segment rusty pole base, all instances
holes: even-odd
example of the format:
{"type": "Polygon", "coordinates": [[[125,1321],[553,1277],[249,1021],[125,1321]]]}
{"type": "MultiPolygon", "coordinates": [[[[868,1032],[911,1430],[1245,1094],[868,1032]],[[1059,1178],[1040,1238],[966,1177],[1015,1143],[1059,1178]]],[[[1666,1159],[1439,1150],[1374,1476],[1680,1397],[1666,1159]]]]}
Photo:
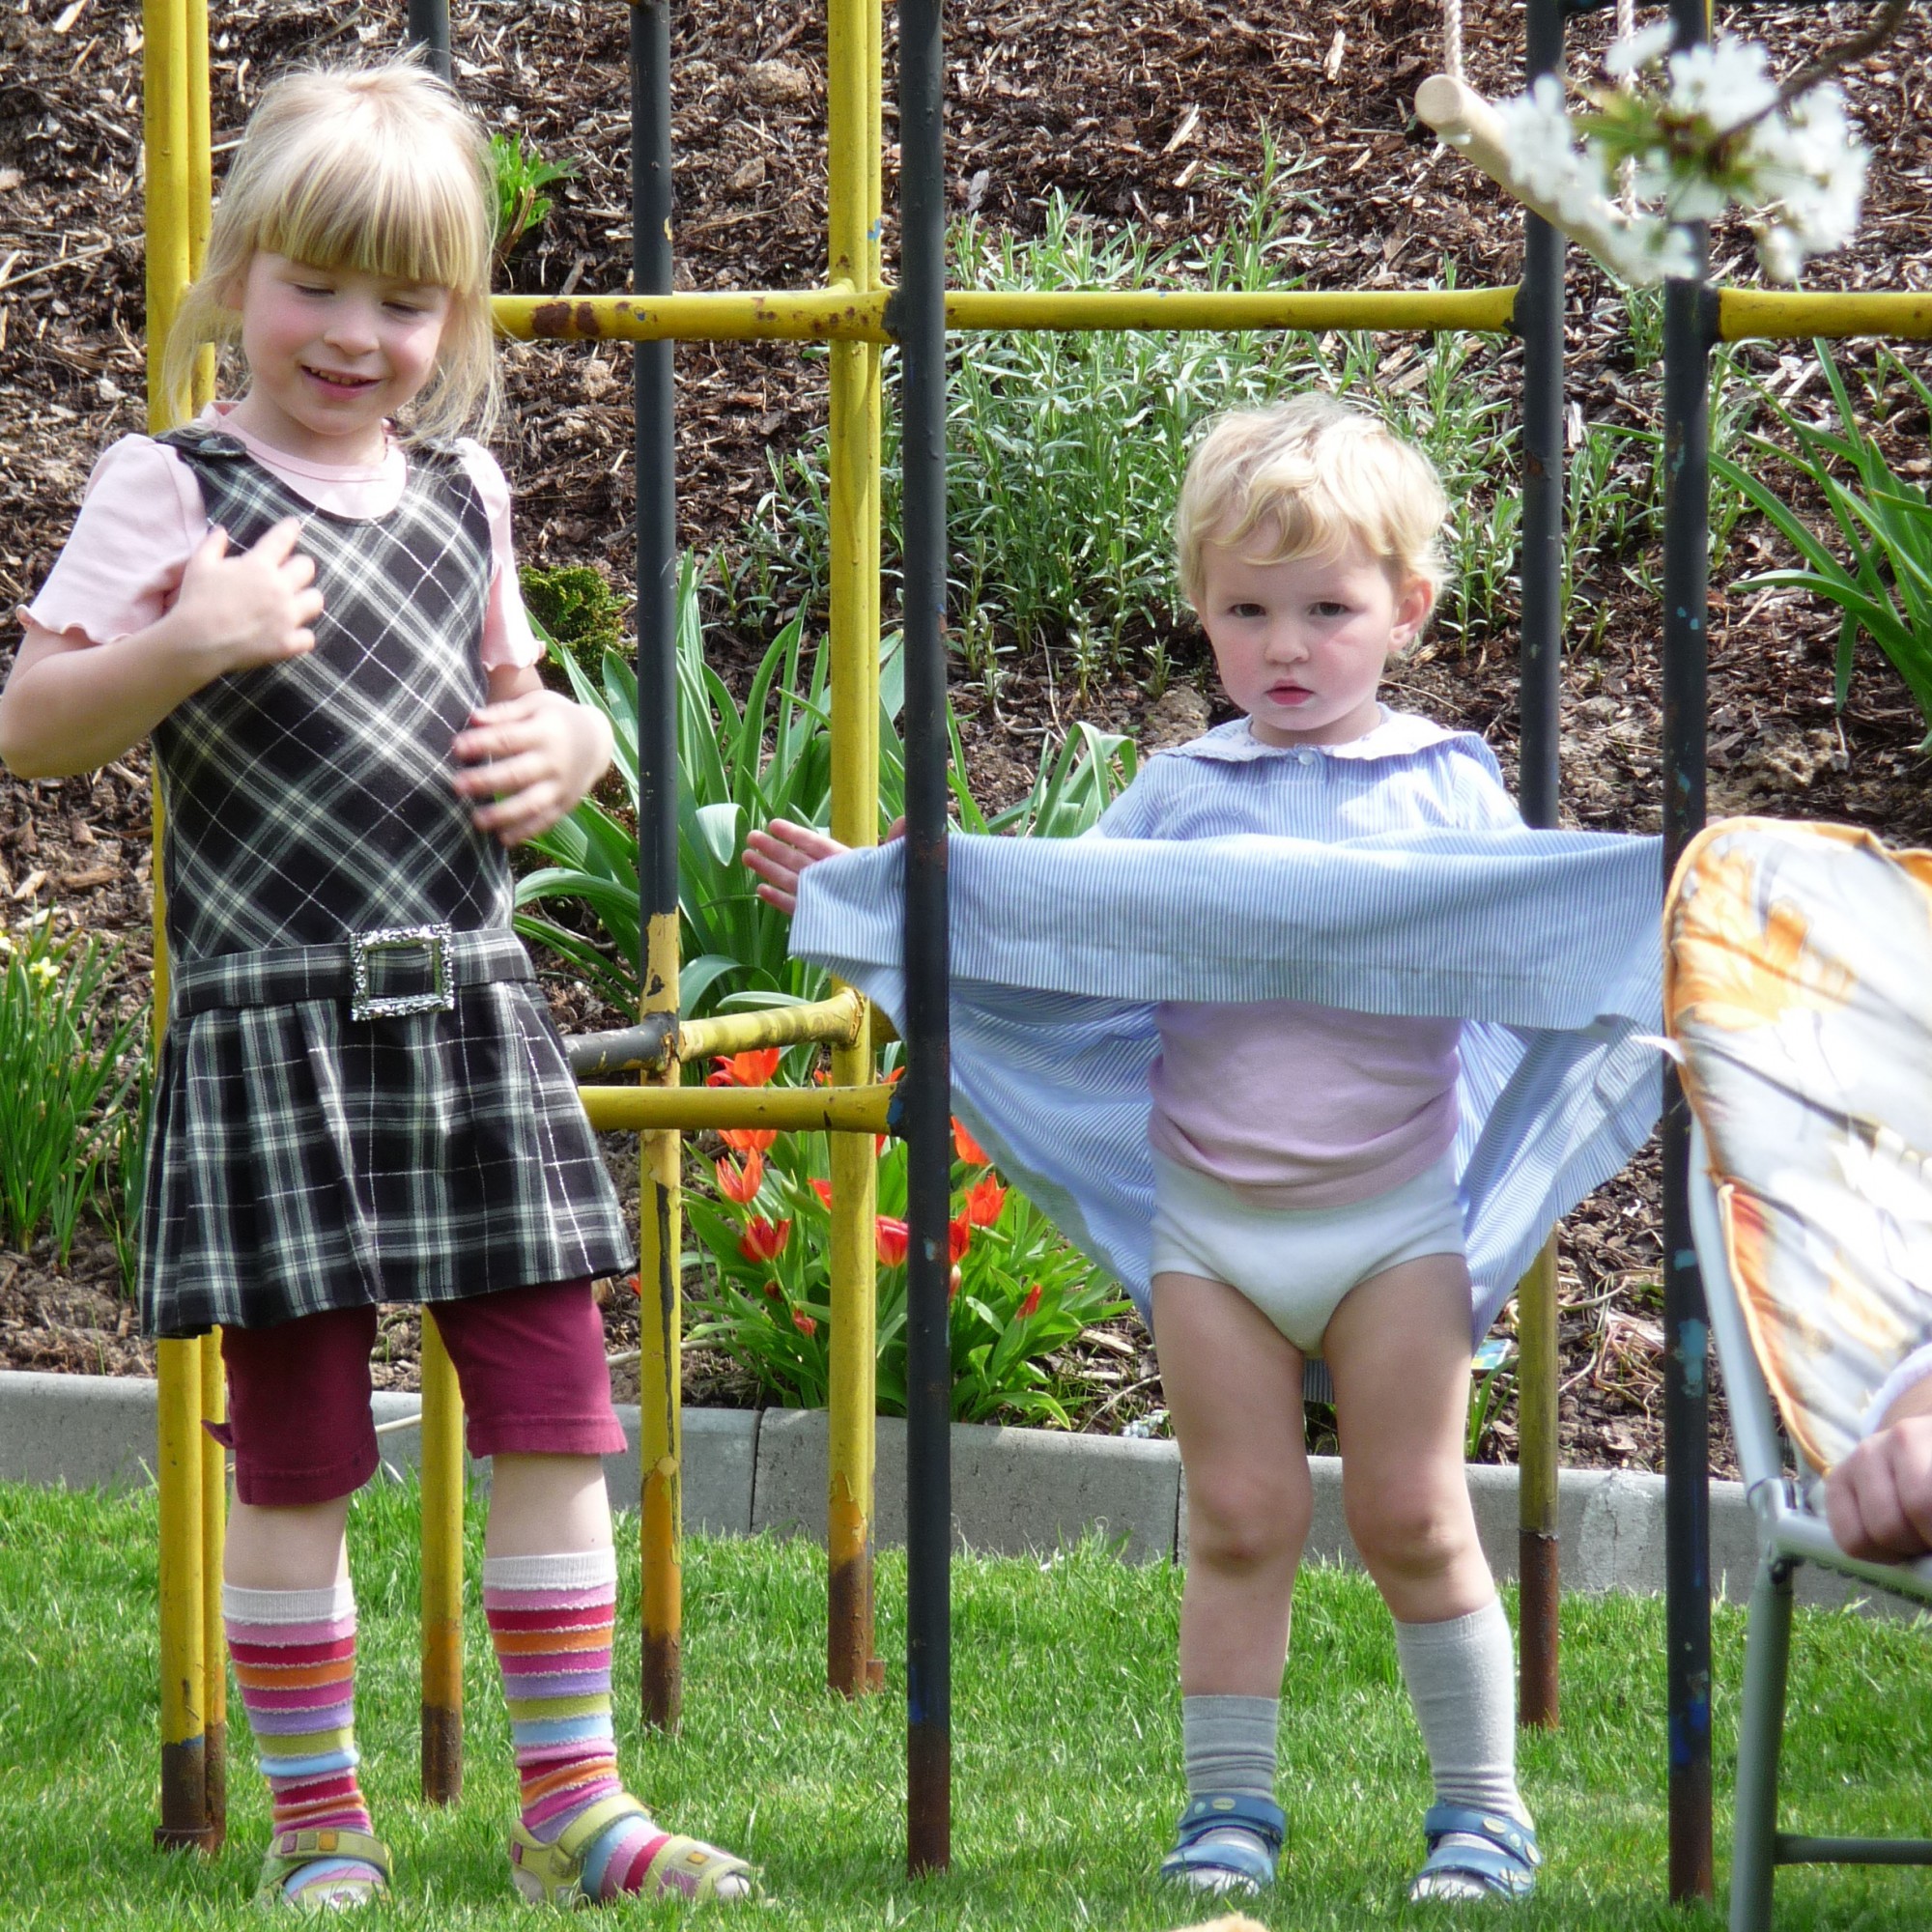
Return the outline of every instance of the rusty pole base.
{"type": "Polygon", "coordinates": [[[1519,1621],[1520,1673],[1519,1720],[1520,1727],[1559,1728],[1559,1544],[1557,1536],[1525,1529],[1520,1532],[1520,1599],[1519,1621]]]}
{"type": "Polygon", "coordinates": [[[195,1851],[213,1855],[221,1849],[226,1834],[219,1826],[207,1825],[197,1828],[174,1828],[156,1825],[152,1834],[156,1849],[169,1852],[195,1851]]]}
{"type": "Polygon", "coordinates": [[[463,1720],[461,1712],[425,1703],[421,1708],[421,1786],[424,1803],[445,1806],[460,1803],[463,1778],[463,1720]]]}
{"type": "Polygon", "coordinates": [[[192,1849],[212,1853],[219,1848],[223,1834],[222,1825],[208,1818],[205,1739],[200,1737],[161,1747],[160,1806],[162,1821],[153,1832],[156,1848],[167,1850],[192,1849]]]}
{"type": "Polygon", "coordinates": [[[641,1641],[641,1715],[645,1726],[674,1733],[680,1726],[682,1700],[681,1637],[646,1631],[641,1641]]]}

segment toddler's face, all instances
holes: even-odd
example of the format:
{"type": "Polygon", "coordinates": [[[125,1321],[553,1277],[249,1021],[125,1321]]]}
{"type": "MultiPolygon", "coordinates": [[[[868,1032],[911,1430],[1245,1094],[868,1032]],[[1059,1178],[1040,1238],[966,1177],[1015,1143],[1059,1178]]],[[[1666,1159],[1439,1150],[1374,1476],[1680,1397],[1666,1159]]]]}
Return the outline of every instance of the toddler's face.
{"type": "Polygon", "coordinates": [[[1374,727],[1378,716],[1377,691],[1387,658],[1412,640],[1429,615],[1430,592],[1420,579],[1398,584],[1381,563],[1357,543],[1332,558],[1302,557],[1269,564],[1251,563],[1230,549],[1209,543],[1205,549],[1202,618],[1227,696],[1249,716],[1255,738],[1271,745],[1346,743],[1374,727]]]}

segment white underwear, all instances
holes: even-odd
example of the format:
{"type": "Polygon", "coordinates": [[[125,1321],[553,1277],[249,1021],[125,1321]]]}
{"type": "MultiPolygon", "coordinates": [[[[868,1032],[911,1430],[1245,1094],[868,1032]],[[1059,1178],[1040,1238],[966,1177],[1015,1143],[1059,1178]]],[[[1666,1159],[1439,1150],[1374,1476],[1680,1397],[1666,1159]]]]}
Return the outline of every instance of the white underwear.
{"type": "Polygon", "coordinates": [[[1303,1355],[1318,1356],[1330,1317],[1356,1285],[1406,1262],[1435,1254],[1464,1255],[1464,1236],[1451,1153],[1405,1184],[1361,1202],[1334,1208],[1294,1210],[1252,1206],[1216,1179],[1154,1153],[1156,1207],[1152,1237],[1151,1273],[1179,1272],[1227,1283],[1252,1301],[1303,1355]]]}

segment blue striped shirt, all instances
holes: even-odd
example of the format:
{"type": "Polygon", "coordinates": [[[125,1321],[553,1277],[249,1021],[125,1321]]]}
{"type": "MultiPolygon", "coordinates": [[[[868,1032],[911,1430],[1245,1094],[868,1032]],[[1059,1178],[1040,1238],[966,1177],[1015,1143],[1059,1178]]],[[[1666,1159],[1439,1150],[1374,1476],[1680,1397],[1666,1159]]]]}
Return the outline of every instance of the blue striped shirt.
{"type": "MultiPolygon", "coordinates": [[[[1275,748],[1256,742],[1243,720],[1151,760],[1087,839],[1031,841],[956,836],[950,843],[952,1063],[955,1109],[1004,1171],[1147,1310],[1153,1189],[1147,1078],[1159,1046],[1154,1014],[1159,1002],[1292,999],[1378,1013],[1463,1019],[1456,1155],[1474,1289],[1473,1332],[1486,1330],[1553,1224],[1640,1148],[1658,1115],[1662,1082],[1650,1037],[1661,1032],[1660,845],[1658,839],[1524,828],[1480,738],[1388,713],[1375,731],[1348,746],[1275,748]]],[[[902,1016],[902,847],[897,843],[817,864],[804,873],[791,947],[902,1016]]]]}

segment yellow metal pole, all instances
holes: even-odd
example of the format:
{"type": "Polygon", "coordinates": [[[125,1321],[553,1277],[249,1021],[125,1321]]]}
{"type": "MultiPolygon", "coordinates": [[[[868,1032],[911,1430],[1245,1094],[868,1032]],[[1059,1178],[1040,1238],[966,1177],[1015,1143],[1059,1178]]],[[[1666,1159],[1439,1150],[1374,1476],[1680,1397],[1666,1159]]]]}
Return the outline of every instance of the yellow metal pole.
{"type": "Polygon", "coordinates": [[[186,414],[185,397],[170,397],[164,392],[160,351],[189,277],[191,222],[188,212],[189,175],[189,123],[185,0],[144,0],[144,160],[146,190],[147,258],[148,387],[150,429],[156,431],[172,426],[186,414]]]}
{"type": "MultiPolygon", "coordinates": [[[[208,1850],[217,1850],[225,1837],[227,1701],[226,1642],[222,1612],[222,1598],[227,1503],[227,1451],[222,1443],[201,1429],[197,1445],[201,1459],[202,1623],[205,1817],[208,1850]]],[[[218,1424],[226,1420],[225,1386],[219,1328],[200,1339],[199,1406],[202,1419],[218,1424]]]]}
{"type": "Polygon", "coordinates": [[[158,1408],[157,1460],[160,1527],[161,1776],[160,1823],[154,1835],[156,1845],[170,1848],[208,1845],[205,1735],[205,1668],[202,1580],[201,1344],[198,1340],[162,1340],[157,1346],[158,1408]]]}
{"type": "MultiPolygon", "coordinates": [[[[190,276],[198,276],[203,266],[213,213],[212,143],[209,70],[209,31],[207,0],[185,0],[187,134],[186,211],[190,276]]],[[[212,345],[203,348],[196,359],[191,399],[192,408],[197,412],[213,398],[215,369],[215,353],[212,345]]]]}
{"type": "Polygon", "coordinates": [[[1932,295],[1912,293],[1829,292],[1809,293],[1724,288],[1717,292],[1718,334],[1724,341],[1871,335],[1899,339],[1932,339],[1932,295]]]}
{"type": "MultiPolygon", "coordinates": [[[[881,1085],[854,1088],[670,1088],[656,1085],[632,1088],[585,1086],[577,1091],[592,1126],[598,1130],[656,1133],[739,1127],[771,1127],[784,1132],[820,1131],[875,1134],[886,1131],[894,1089],[881,1085]]],[[[642,1232],[646,1239],[655,1238],[648,1219],[642,1232]]]]}
{"type": "Polygon", "coordinates": [[[852,1045],[866,1017],[865,1002],[851,989],[842,989],[826,1001],[717,1016],[683,1023],[678,1032],[677,1057],[687,1063],[774,1045],[785,1045],[808,1040],[821,1040],[837,1045],[852,1045]]]}
{"type": "Polygon", "coordinates": [[[1553,1235],[1520,1283],[1518,1293],[1518,1373],[1520,1519],[1520,1721],[1526,1726],[1555,1728],[1559,1720],[1557,1613],[1559,1597],[1558,1358],[1557,1245],[1553,1235]]]}
{"type": "MultiPolygon", "coordinates": [[[[948,327],[963,331],[1051,330],[1376,329],[1505,331],[1510,327],[1517,291],[1502,289],[1391,291],[951,291],[945,299],[948,327]]],[[[889,340],[884,319],[889,291],[841,285],[822,290],[718,292],[572,298],[497,297],[492,305],[498,325],[512,337],[584,340],[852,340],[883,344],[889,340]]]]}
{"type": "MultiPolygon", "coordinates": [[[[226,1811],[227,1670],[222,1601],[227,1504],[227,1452],[224,1445],[203,1430],[199,1445],[202,1462],[201,1513],[203,1623],[205,1804],[208,1849],[218,1849],[225,1836],[226,1811]]],[[[184,187],[188,276],[198,275],[205,258],[213,202],[207,0],[185,0],[183,57],[185,109],[184,187]]],[[[200,1341],[200,1405],[203,1421],[220,1424],[226,1420],[225,1383],[219,1328],[200,1341]]],[[[198,411],[213,395],[214,361],[212,346],[197,358],[190,407],[198,411]]],[[[161,868],[157,852],[153,869],[158,894],[161,868]]]]}
{"type": "MultiPolygon", "coordinates": [[[[831,1351],[829,1400],[827,1676],[832,1688],[855,1696],[869,1687],[872,1660],[872,1548],[875,1390],[875,1163],[869,1139],[840,1132],[831,1137],[831,1351]]],[[[833,836],[853,846],[876,843],[878,777],[876,768],[879,425],[876,414],[875,348],[862,341],[840,340],[830,348],[830,620],[833,836]]],[[[873,270],[871,129],[880,75],[869,66],[875,0],[829,0],[828,32],[829,272],[832,284],[869,293],[873,270]]],[[[853,1087],[870,1079],[873,1056],[863,1018],[852,1042],[833,1049],[834,1083],[853,1087]]]]}
{"type": "MultiPolygon", "coordinates": [[[[644,1721],[659,1728],[675,1729],[682,1712],[681,1479],[681,1122],[646,1123],[640,1119],[639,1308],[640,1519],[642,1622],[641,1698],[644,1721]]],[[[678,1010],[678,921],[675,912],[655,912],[646,918],[644,1014],[678,1010]]],[[[680,1090],[681,1065],[675,1060],[639,1088],[608,1090],[616,1100],[638,1104],[675,1102],[704,1092],[746,1100],[759,1095],[716,1089],[680,1090]]]]}
{"type": "Polygon", "coordinates": [[[421,1400],[421,1791],[426,1803],[454,1805],[461,1798],[463,1769],[463,1518],[464,1514],[463,1405],[454,1369],[430,1308],[423,1308],[420,1350],[421,1400]]]}
{"type": "MultiPolygon", "coordinates": [[[[160,1819],[155,1841],[164,1847],[208,1845],[205,1665],[201,1342],[164,1339],[157,1347],[161,1772],[160,1819]]],[[[187,29],[184,0],[146,0],[143,11],[149,423],[155,432],[181,420],[183,400],[166,394],[159,353],[188,277],[187,153],[187,29]]],[[[156,960],[154,993],[156,1029],[165,1027],[167,978],[160,882],[161,810],[157,792],[154,804],[156,960]]]]}

